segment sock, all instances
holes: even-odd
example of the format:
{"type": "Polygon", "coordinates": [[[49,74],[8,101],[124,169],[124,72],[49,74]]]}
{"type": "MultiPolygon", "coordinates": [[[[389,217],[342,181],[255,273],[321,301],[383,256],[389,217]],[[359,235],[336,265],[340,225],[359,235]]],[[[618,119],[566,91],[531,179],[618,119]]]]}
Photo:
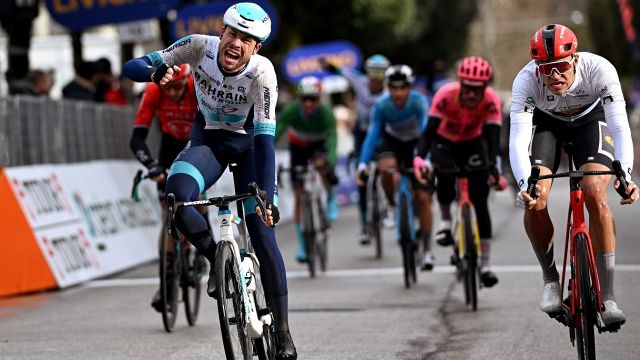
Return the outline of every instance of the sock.
{"type": "Polygon", "coordinates": [[[430,252],[431,250],[431,229],[427,230],[421,230],[421,235],[425,252],[430,252]]]}
{"type": "Polygon", "coordinates": [[[288,296],[276,296],[267,298],[267,303],[273,315],[275,323],[276,332],[285,332],[289,331],[288,320],[288,296]]]}
{"type": "Polygon", "coordinates": [[[481,239],[481,256],[480,267],[481,269],[488,268],[489,266],[490,255],[491,247],[491,241],[488,237],[487,239],[481,239]]]}
{"type": "Polygon", "coordinates": [[[559,281],[559,274],[556,268],[554,256],[554,247],[552,242],[549,246],[534,246],[533,248],[542,269],[544,282],[546,283],[559,281]]]}
{"type": "Polygon", "coordinates": [[[595,253],[595,259],[599,282],[602,301],[609,300],[616,301],[614,293],[614,276],[615,256],[615,252],[601,252],[599,253],[595,253]]]}
{"type": "Polygon", "coordinates": [[[306,245],[304,239],[303,231],[300,223],[295,223],[295,229],[298,243],[297,244],[296,257],[301,258],[306,258],[306,245]]]}

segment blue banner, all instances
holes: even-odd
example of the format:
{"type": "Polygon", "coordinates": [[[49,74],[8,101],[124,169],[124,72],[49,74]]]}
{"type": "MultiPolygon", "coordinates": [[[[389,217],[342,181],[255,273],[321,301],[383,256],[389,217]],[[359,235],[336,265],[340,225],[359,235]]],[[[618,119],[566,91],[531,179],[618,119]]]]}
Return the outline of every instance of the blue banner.
{"type": "MultiPolygon", "coordinates": [[[[177,40],[185,36],[192,34],[197,34],[218,35],[223,26],[223,16],[226,10],[239,1],[224,1],[220,2],[188,5],[179,10],[177,18],[171,25],[171,33],[174,39],[177,40]]],[[[262,7],[267,13],[271,19],[272,25],[271,34],[265,43],[270,42],[276,35],[279,23],[278,14],[274,7],[267,0],[252,0],[251,2],[255,3],[262,7]]]]}
{"type": "Polygon", "coordinates": [[[100,25],[164,17],[168,11],[177,7],[179,0],[46,0],[46,4],[49,12],[54,20],[65,27],[74,30],[79,30],[100,25]]]}
{"type": "Polygon", "coordinates": [[[354,70],[360,67],[362,60],[362,55],[360,49],[352,43],[347,41],[336,41],[299,47],[288,52],[285,57],[283,62],[284,72],[287,78],[290,82],[296,84],[303,76],[313,75],[322,78],[331,74],[323,70],[320,64],[319,59],[323,58],[332,64],[340,68],[346,68],[354,70]]]}

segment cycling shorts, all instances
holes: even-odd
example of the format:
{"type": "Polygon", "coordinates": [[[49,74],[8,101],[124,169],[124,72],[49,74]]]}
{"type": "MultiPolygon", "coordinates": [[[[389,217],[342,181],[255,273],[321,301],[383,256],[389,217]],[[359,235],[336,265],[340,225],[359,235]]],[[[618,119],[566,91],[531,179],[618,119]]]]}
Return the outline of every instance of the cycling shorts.
{"type": "MultiPolygon", "coordinates": [[[[290,153],[290,166],[292,169],[297,166],[306,166],[310,160],[327,154],[326,144],[324,140],[308,143],[307,146],[301,146],[290,143],[289,145],[290,153]]],[[[303,186],[303,179],[295,172],[291,170],[291,181],[294,186],[303,186]]]]}
{"type": "Polygon", "coordinates": [[[558,169],[560,162],[562,149],[572,154],[573,162],[576,170],[586,163],[597,163],[611,168],[614,157],[614,146],[612,137],[608,128],[602,106],[598,105],[589,113],[574,122],[567,122],[556,119],[538,109],[534,109],[533,118],[533,136],[530,146],[530,160],[532,165],[539,165],[549,168],[555,173],[558,169]]]}

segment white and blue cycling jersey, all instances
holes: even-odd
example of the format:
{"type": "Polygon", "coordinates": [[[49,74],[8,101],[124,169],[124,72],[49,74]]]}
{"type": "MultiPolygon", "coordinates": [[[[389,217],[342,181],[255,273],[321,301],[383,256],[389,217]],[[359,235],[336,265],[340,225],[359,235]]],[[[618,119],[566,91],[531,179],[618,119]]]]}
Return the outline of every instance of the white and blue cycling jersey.
{"type": "Polygon", "coordinates": [[[417,91],[411,89],[406,103],[403,108],[398,108],[393,102],[389,93],[386,93],[375,101],[370,116],[371,121],[366,138],[364,142],[360,157],[360,163],[368,164],[375,151],[376,146],[383,131],[385,136],[389,136],[401,142],[406,142],[417,140],[426,126],[429,106],[426,97],[417,91]]]}

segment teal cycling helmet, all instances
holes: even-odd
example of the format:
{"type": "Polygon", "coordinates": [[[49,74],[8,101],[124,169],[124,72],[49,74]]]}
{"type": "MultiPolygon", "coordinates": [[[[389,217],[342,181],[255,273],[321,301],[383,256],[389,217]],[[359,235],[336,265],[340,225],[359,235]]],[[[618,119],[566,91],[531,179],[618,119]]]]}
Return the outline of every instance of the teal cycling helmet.
{"type": "Polygon", "coordinates": [[[306,96],[320,96],[322,91],[322,87],[321,82],[318,77],[312,76],[304,76],[299,82],[296,87],[296,94],[301,97],[306,96]]]}
{"type": "Polygon", "coordinates": [[[258,41],[263,42],[269,37],[271,30],[271,20],[268,14],[258,5],[254,3],[239,3],[230,7],[225,13],[223,19],[224,26],[229,26],[241,32],[249,35],[257,39],[258,41]]]}
{"type": "Polygon", "coordinates": [[[380,54],[376,54],[371,56],[365,61],[364,68],[369,78],[373,78],[384,79],[384,73],[390,65],[390,61],[384,56],[380,54]]]}
{"type": "Polygon", "coordinates": [[[371,70],[380,70],[385,71],[390,65],[390,61],[384,56],[380,54],[376,54],[371,56],[365,61],[364,67],[367,72],[371,70]]]}

